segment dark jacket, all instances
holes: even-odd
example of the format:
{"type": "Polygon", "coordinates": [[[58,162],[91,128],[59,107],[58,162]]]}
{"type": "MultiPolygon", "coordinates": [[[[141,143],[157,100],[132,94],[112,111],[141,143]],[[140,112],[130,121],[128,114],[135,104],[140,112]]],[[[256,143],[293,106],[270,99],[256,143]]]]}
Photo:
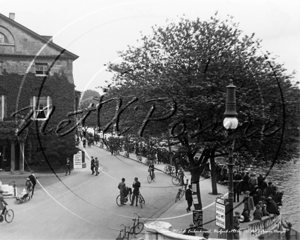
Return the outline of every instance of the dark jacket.
{"type": "Polygon", "coordinates": [[[262,220],[263,214],[261,210],[260,209],[256,209],[253,214],[253,218],[254,216],[253,220],[262,220]]]}
{"type": "Polygon", "coordinates": [[[192,200],[192,190],[188,188],[185,193],[185,196],[186,200],[192,200]]]}
{"type": "Polygon", "coordinates": [[[266,209],[268,213],[273,214],[279,215],[281,213],[279,213],[277,205],[274,200],[270,199],[272,200],[268,199],[270,200],[267,200],[267,207],[266,209]]]}
{"type": "Polygon", "coordinates": [[[28,177],[33,185],[36,185],[36,177],[32,174],[28,176],[28,177]]]}
{"type": "Polygon", "coordinates": [[[133,186],[133,194],[137,195],[138,193],[139,195],[139,189],[141,185],[139,181],[135,181],[137,182],[133,183],[132,188],[133,186]]]}

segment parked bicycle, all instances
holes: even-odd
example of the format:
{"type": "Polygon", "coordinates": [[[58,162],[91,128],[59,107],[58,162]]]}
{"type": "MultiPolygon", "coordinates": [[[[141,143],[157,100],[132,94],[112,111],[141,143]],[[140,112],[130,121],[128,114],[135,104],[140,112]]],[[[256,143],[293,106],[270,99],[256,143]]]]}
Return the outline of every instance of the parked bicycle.
{"type": "Polygon", "coordinates": [[[147,175],[147,180],[149,184],[153,181],[154,183],[155,179],[155,174],[153,171],[151,175],[150,171],[148,177],[147,175]]]}
{"type": "Polygon", "coordinates": [[[173,175],[175,174],[175,167],[171,166],[172,165],[167,164],[164,169],[164,171],[166,174],[173,175]]]}
{"type": "Polygon", "coordinates": [[[129,231],[131,235],[134,235],[132,236],[139,234],[144,228],[144,223],[140,222],[139,220],[141,217],[137,214],[135,213],[133,214],[137,216],[133,219],[132,218],[133,222],[133,226],[132,226],[129,231]]]}
{"type": "Polygon", "coordinates": [[[11,223],[13,221],[14,217],[14,211],[11,209],[7,209],[6,205],[5,207],[4,205],[4,214],[2,215],[0,215],[0,222],[4,221],[3,220],[3,217],[7,223],[11,223]]]}
{"type": "Polygon", "coordinates": [[[130,234],[130,230],[128,231],[127,232],[127,228],[131,228],[130,227],[126,227],[126,226],[122,224],[119,226],[123,226],[123,229],[120,230],[119,235],[117,239],[123,240],[125,239],[129,240],[129,237],[131,233],[130,234]]]}
{"type": "Polygon", "coordinates": [[[175,185],[181,185],[181,179],[179,175],[175,176],[173,176],[172,179],[172,183],[175,185]]]}

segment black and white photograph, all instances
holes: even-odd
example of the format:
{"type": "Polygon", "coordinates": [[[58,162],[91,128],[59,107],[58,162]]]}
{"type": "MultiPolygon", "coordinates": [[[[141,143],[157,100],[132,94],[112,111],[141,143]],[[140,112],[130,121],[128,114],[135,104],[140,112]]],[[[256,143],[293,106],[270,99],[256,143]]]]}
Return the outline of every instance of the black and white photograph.
{"type": "Polygon", "coordinates": [[[247,240],[300,240],[300,2],[295,0],[54,0],[0,0],[0,240],[247,240]]]}

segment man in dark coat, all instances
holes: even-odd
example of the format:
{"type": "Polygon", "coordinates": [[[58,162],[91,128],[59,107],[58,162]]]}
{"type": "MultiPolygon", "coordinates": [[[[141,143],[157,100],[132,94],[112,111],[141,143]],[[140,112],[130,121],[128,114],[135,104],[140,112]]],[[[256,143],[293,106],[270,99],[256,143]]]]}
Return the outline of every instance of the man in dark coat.
{"type": "Polygon", "coordinates": [[[277,205],[275,202],[271,197],[268,197],[267,200],[267,207],[266,209],[269,214],[273,214],[280,215],[280,211],[279,213],[277,205]]]}
{"type": "Polygon", "coordinates": [[[185,196],[188,206],[186,210],[187,210],[187,212],[191,211],[192,201],[193,203],[192,192],[192,185],[189,185],[188,188],[185,193],[185,196]]]}
{"type": "Polygon", "coordinates": [[[243,178],[243,184],[242,182],[243,187],[243,191],[244,193],[249,190],[249,187],[248,182],[250,178],[249,173],[250,172],[246,172],[246,173],[243,178]]]}
{"type": "Polygon", "coordinates": [[[139,193],[139,189],[141,186],[140,182],[139,182],[137,177],[135,177],[132,187],[133,187],[133,191],[132,200],[130,205],[133,205],[136,198],[136,206],[138,206],[138,199],[139,193]]]}
{"type": "Polygon", "coordinates": [[[92,176],[95,172],[95,161],[93,155],[91,158],[91,166],[92,176]]]}
{"type": "Polygon", "coordinates": [[[125,193],[126,189],[125,178],[122,178],[122,180],[119,184],[118,187],[120,191],[120,199],[121,205],[125,205],[125,193]]]}

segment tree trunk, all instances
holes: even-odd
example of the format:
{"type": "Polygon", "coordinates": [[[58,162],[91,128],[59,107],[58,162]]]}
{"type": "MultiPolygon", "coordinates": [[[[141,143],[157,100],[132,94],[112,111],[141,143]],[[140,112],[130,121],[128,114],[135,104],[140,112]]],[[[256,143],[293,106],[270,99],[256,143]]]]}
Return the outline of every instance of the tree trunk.
{"type": "Polygon", "coordinates": [[[217,178],[215,162],[215,150],[212,150],[211,153],[210,157],[211,169],[211,178],[212,190],[212,194],[214,195],[218,195],[217,186],[217,178]]]}
{"type": "Polygon", "coordinates": [[[198,202],[197,201],[196,203],[194,199],[194,203],[195,210],[202,210],[202,204],[200,190],[200,186],[199,182],[200,178],[200,173],[199,169],[196,169],[191,171],[191,183],[193,191],[197,196],[198,202]],[[196,188],[196,193],[195,191],[196,188]]]}

